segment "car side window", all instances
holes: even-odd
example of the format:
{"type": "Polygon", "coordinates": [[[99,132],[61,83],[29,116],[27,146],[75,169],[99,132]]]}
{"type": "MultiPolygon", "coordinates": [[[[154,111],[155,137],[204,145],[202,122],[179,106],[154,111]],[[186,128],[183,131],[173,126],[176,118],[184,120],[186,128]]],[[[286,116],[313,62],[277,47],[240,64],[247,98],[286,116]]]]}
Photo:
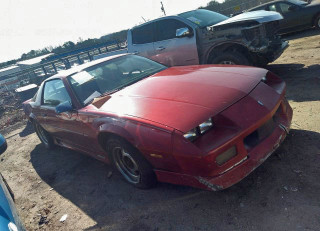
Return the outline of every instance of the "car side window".
{"type": "Polygon", "coordinates": [[[273,4],[271,5],[268,6],[268,11],[277,11],[276,4],[273,4]]]}
{"type": "Polygon", "coordinates": [[[153,42],[154,33],[153,26],[154,28],[154,23],[148,23],[148,24],[137,27],[132,30],[132,43],[135,44],[142,44],[149,43],[153,42]]]}
{"type": "Polygon", "coordinates": [[[280,3],[279,5],[282,12],[282,13],[286,13],[289,12],[289,9],[291,5],[289,4],[284,3],[280,3]]]}
{"type": "Polygon", "coordinates": [[[176,38],[176,30],[182,28],[186,27],[190,29],[188,30],[192,30],[189,26],[182,22],[178,20],[174,19],[166,19],[158,21],[157,20],[156,27],[156,41],[160,41],[176,38]]]}
{"type": "Polygon", "coordinates": [[[68,101],[72,102],[71,101],[70,97],[62,81],[63,80],[58,79],[52,80],[51,80],[45,83],[44,87],[42,105],[43,105],[55,107],[61,103],[68,101]]]}

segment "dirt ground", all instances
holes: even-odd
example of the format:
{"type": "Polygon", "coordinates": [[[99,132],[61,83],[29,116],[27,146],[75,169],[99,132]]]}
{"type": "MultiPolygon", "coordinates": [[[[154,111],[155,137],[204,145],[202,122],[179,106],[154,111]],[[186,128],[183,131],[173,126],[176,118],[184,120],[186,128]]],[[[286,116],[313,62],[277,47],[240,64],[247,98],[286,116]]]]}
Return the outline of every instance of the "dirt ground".
{"type": "Polygon", "coordinates": [[[152,231],[169,230],[309,230],[320,230],[320,70],[320,35],[318,31],[311,30],[288,36],[291,45],[278,60],[266,67],[281,76],[287,83],[287,97],[294,111],[292,130],[282,145],[267,161],[241,182],[226,190],[218,192],[212,192],[186,187],[160,183],[156,188],[149,190],[139,190],[125,183],[116,171],[110,176],[110,167],[87,156],[62,148],[46,152],[30,125],[23,122],[2,130],[8,140],[8,150],[0,158],[0,169],[15,194],[18,211],[27,230],[138,230],[152,231]],[[69,215],[64,222],[58,221],[65,214],[69,215]]]}

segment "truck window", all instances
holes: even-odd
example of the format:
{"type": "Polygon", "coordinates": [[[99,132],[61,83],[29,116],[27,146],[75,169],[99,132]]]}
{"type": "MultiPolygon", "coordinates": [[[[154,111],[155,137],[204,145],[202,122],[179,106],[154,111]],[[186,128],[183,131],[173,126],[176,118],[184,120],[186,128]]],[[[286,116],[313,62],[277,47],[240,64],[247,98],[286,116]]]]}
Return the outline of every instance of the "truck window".
{"type": "Polygon", "coordinates": [[[154,23],[148,23],[150,24],[143,25],[133,29],[132,32],[132,43],[135,44],[142,44],[149,43],[153,42],[153,29],[154,23]]]}
{"type": "Polygon", "coordinates": [[[172,19],[165,19],[163,20],[157,21],[156,26],[156,36],[155,41],[160,41],[176,38],[176,30],[184,27],[188,27],[190,31],[191,30],[192,30],[189,26],[182,22],[178,20],[172,19]]]}

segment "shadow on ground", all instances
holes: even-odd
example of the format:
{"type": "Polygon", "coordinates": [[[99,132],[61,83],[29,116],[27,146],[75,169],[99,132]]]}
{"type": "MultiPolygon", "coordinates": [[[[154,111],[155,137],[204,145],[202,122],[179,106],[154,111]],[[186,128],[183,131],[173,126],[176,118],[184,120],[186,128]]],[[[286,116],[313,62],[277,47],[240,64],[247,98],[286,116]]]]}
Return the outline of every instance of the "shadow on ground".
{"type": "Polygon", "coordinates": [[[236,185],[226,190],[218,192],[210,192],[187,187],[165,184],[159,184],[156,188],[149,190],[142,190],[134,188],[123,181],[119,174],[114,173],[111,178],[107,177],[110,167],[87,156],[62,148],[46,152],[42,145],[37,145],[31,153],[31,162],[38,175],[57,192],[69,200],[97,222],[96,226],[89,228],[88,230],[144,230],[301,230],[307,228],[316,230],[320,224],[316,216],[319,212],[320,186],[318,179],[320,172],[318,164],[320,160],[320,134],[313,132],[301,130],[292,130],[283,144],[268,160],[245,179],[236,185]],[[291,215],[296,218],[300,216],[301,220],[291,221],[291,215]],[[311,208],[305,210],[306,205],[311,208]]]}
{"type": "Polygon", "coordinates": [[[267,66],[268,71],[269,70],[281,77],[287,84],[287,99],[299,102],[308,101],[320,101],[320,65],[318,64],[307,66],[302,65],[304,64],[271,64],[267,66]]]}
{"type": "Polygon", "coordinates": [[[308,29],[306,30],[294,32],[284,35],[282,35],[282,38],[288,40],[298,39],[301,38],[305,38],[313,36],[318,35],[320,34],[320,30],[314,29],[308,29]]]}
{"type": "Polygon", "coordinates": [[[31,122],[29,120],[24,128],[19,134],[20,137],[25,137],[35,132],[34,129],[34,128],[31,122]]]}

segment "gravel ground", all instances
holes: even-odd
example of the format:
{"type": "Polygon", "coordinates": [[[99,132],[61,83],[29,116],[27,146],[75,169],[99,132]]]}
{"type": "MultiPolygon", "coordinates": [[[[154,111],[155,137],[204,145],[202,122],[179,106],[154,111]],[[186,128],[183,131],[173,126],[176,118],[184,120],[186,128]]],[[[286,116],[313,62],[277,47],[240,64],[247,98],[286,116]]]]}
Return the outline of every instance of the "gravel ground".
{"type": "Polygon", "coordinates": [[[1,131],[7,137],[9,147],[5,154],[0,157],[0,170],[15,194],[17,207],[25,227],[29,230],[149,230],[153,231],[168,230],[296,230],[320,230],[320,141],[320,37],[319,32],[311,30],[288,36],[291,45],[278,60],[266,67],[280,76],[287,82],[287,97],[294,110],[292,129],[282,146],[263,164],[241,182],[226,190],[218,192],[210,192],[187,187],[165,184],[159,184],[156,188],[149,190],[140,190],[132,187],[123,181],[119,174],[111,172],[110,167],[89,157],[63,148],[47,151],[40,143],[31,126],[25,122],[1,131]],[[65,214],[69,215],[64,222],[58,221],[65,214]]]}

